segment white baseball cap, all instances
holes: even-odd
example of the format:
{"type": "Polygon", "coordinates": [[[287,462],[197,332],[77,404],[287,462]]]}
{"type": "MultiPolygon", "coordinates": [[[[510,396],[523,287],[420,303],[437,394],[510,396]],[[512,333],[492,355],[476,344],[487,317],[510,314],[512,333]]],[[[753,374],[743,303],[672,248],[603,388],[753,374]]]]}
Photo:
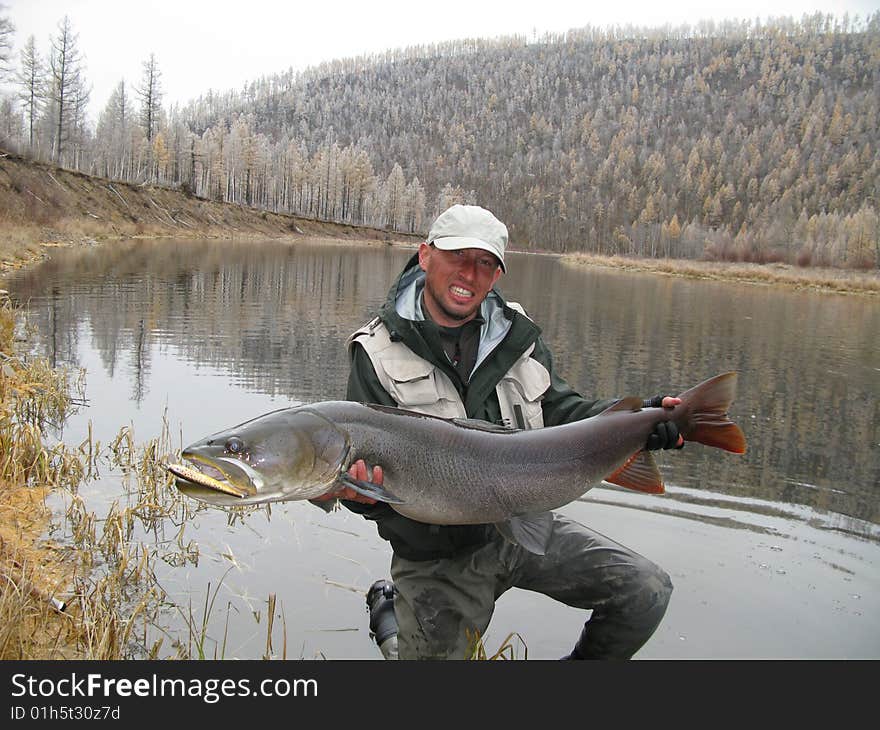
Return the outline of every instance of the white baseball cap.
{"type": "Polygon", "coordinates": [[[479,206],[455,204],[445,211],[433,222],[426,242],[442,250],[457,250],[471,248],[477,248],[492,253],[499,261],[502,270],[506,272],[504,256],[508,240],[508,228],[489,211],[479,206]]]}

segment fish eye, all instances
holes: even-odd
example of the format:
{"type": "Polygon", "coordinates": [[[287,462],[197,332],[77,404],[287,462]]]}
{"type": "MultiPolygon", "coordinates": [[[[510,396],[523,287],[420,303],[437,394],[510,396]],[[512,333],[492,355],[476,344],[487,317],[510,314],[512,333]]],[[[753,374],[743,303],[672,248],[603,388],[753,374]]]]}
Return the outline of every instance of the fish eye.
{"type": "Polygon", "coordinates": [[[235,454],[240,454],[244,449],[244,442],[240,438],[233,436],[228,439],[225,444],[226,451],[235,454]]]}

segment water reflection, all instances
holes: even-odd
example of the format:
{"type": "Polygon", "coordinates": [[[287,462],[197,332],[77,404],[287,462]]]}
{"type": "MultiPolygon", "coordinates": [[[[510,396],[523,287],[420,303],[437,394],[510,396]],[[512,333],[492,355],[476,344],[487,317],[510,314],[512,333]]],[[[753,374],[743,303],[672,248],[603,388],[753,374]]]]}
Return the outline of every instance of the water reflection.
{"type": "MultiPolygon", "coordinates": [[[[660,458],[673,500],[690,489],[735,497],[750,511],[749,501],[802,505],[840,516],[834,528],[872,537],[868,523],[880,524],[880,348],[880,307],[869,299],[774,290],[763,286],[722,284],[572,267],[550,257],[514,254],[501,290],[529,308],[555,352],[559,369],[583,394],[601,396],[680,391],[718,372],[736,368],[741,373],[739,395],[731,413],[747,433],[749,452],[741,458],[696,446],[660,458]]],[[[347,375],[343,341],[383,300],[388,286],[412,251],[383,247],[229,243],[133,242],[96,249],[63,251],[36,269],[13,276],[5,285],[17,300],[28,303],[36,348],[57,363],[78,364],[99,359],[120,409],[112,426],[125,422],[124,402],[141,403],[151,389],[160,389],[173,401],[194,385],[177,376],[171,361],[184,361],[200,371],[227,373],[229,380],[205,378],[197,383],[203,399],[219,398],[229,383],[270,396],[305,401],[341,397],[347,375]]],[[[196,413],[188,416],[188,436],[195,438],[229,423],[201,423],[196,413]]]]}

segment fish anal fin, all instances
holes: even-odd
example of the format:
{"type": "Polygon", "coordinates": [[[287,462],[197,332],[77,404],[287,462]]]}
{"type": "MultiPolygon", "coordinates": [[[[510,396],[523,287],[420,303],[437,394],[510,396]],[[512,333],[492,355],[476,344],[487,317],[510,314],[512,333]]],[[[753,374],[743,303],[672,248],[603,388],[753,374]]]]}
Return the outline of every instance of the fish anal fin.
{"type": "Polygon", "coordinates": [[[648,451],[640,450],[631,456],[626,463],[605,479],[605,481],[626,488],[646,493],[661,494],[665,491],[661,476],[653,457],[648,451]]]}
{"type": "Polygon", "coordinates": [[[551,512],[543,512],[528,515],[516,516],[504,522],[495,523],[495,526],[505,539],[512,543],[517,544],[533,554],[544,555],[552,532],[553,517],[551,512]]]}

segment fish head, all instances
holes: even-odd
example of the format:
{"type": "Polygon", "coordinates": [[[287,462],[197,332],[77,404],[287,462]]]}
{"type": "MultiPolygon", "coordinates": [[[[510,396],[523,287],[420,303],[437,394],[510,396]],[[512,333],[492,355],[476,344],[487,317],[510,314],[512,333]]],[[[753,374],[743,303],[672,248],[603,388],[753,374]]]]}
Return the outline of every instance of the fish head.
{"type": "Polygon", "coordinates": [[[183,494],[216,506],[244,506],[290,500],[311,499],[327,492],[345,467],[350,445],[348,434],[323,415],[305,406],[272,412],[209,436],[186,447],[180,455],[194,468],[177,471],[169,467],[178,477],[177,486],[183,494]]]}

